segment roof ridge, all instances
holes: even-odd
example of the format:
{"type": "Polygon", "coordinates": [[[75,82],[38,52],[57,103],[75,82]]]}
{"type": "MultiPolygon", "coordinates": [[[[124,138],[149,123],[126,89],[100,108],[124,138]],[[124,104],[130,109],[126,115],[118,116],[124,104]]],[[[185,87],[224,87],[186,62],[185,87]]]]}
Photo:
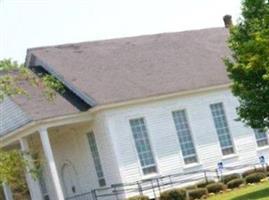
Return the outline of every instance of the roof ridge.
{"type": "Polygon", "coordinates": [[[40,50],[50,48],[55,48],[81,45],[81,44],[85,44],[101,42],[117,41],[119,40],[132,39],[136,38],[149,37],[158,36],[162,35],[175,34],[183,33],[194,32],[204,31],[216,29],[227,29],[224,27],[211,27],[209,28],[203,28],[188,30],[177,31],[171,32],[154,33],[148,34],[144,34],[131,36],[121,37],[112,38],[88,41],[74,42],[61,44],[51,45],[36,47],[29,48],[27,49],[27,53],[33,50],[40,50]]]}

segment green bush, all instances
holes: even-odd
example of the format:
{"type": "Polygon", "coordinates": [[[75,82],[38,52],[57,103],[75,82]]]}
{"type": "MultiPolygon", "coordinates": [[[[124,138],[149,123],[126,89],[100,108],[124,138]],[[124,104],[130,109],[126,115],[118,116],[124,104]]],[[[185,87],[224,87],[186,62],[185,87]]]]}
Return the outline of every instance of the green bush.
{"type": "Polygon", "coordinates": [[[269,171],[269,165],[267,166],[256,168],[256,171],[261,172],[269,171]]]}
{"type": "Polygon", "coordinates": [[[240,178],[236,178],[238,179],[234,179],[230,181],[227,183],[227,187],[230,189],[233,189],[238,187],[244,183],[244,180],[240,178]]]}
{"type": "Polygon", "coordinates": [[[196,189],[188,191],[190,200],[200,199],[204,196],[207,195],[207,190],[204,188],[199,188],[197,189],[196,189]]]}
{"type": "Polygon", "coordinates": [[[206,186],[208,193],[217,193],[223,190],[225,189],[223,188],[225,188],[223,183],[214,183],[207,185],[207,188],[206,186]]]}
{"type": "Polygon", "coordinates": [[[246,183],[257,183],[261,181],[261,179],[265,178],[266,177],[265,173],[260,172],[256,172],[258,173],[254,173],[249,175],[245,178],[246,183]]]}
{"type": "Polygon", "coordinates": [[[197,188],[204,188],[208,185],[216,182],[213,180],[208,180],[207,182],[205,181],[199,182],[196,184],[197,188]]]}
{"type": "Polygon", "coordinates": [[[263,173],[266,171],[262,168],[254,168],[256,169],[251,169],[246,171],[242,173],[242,177],[244,177],[244,178],[254,173],[260,172],[263,173]]]}
{"type": "Polygon", "coordinates": [[[128,200],[149,200],[149,197],[145,196],[135,196],[128,198],[128,200]]]}
{"type": "Polygon", "coordinates": [[[160,200],[185,200],[186,195],[186,191],[182,189],[171,189],[173,190],[168,190],[164,192],[162,192],[160,196],[160,200]]]}
{"type": "Polygon", "coordinates": [[[231,174],[223,176],[222,181],[225,185],[226,184],[232,180],[240,178],[240,174],[234,173],[235,174],[231,174]]]}

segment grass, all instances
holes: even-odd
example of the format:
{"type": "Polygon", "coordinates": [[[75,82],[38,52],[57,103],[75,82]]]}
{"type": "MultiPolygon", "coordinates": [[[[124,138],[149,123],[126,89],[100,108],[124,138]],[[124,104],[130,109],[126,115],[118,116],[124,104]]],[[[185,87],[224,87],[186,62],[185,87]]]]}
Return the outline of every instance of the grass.
{"type": "Polygon", "coordinates": [[[269,182],[265,182],[255,185],[247,186],[243,188],[239,188],[227,193],[219,194],[215,196],[208,198],[208,200],[269,200],[269,182]]]}

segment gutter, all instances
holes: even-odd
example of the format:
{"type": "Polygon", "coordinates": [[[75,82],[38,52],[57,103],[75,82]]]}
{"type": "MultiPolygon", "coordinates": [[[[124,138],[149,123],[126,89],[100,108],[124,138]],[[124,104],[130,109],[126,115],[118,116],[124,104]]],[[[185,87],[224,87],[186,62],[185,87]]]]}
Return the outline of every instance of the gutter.
{"type": "Polygon", "coordinates": [[[209,87],[202,88],[191,90],[184,91],[173,93],[166,94],[162,95],[152,96],[149,97],[136,99],[132,100],[128,100],[123,102],[119,102],[101,105],[99,107],[98,105],[90,109],[91,113],[95,113],[101,111],[101,110],[117,108],[118,107],[128,106],[138,104],[147,103],[153,101],[157,101],[164,100],[169,98],[173,98],[190,95],[196,94],[213,91],[218,90],[229,89],[232,84],[233,83],[228,83],[230,84],[226,84],[209,87]]]}

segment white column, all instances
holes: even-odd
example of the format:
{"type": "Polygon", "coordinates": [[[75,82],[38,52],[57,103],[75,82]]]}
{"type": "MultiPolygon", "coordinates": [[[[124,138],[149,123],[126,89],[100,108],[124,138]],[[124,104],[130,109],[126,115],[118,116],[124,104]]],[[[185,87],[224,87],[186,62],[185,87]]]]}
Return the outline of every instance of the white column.
{"type": "Polygon", "coordinates": [[[24,158],[26,159],[29,166],[27,166],[26,173],[26,179],[29,190],[30,191],[31,199],[43,199],[43,196],[40,187],[39,181],[34,179],[31,174],[30,171],[30,169],[34,169],[35,167],[32,158],[30,154],[27,154],[30,152],[28,142],[26,138],[21,138],[20,141],[21,149],[25,154],[24,153],[24,158]]]}
{"type": "Polygon", "coordinates": [[[57,197],[57,200],[64,200],[64,196],[60,181],[56,166],[55,161],[52,150],[47,129],[45,128],[43,128],[39,130],[41,141],[45,155],[47,160],[52,178],[56,193],[57,197]]]}
{"type": "Polygon", "coordinates": [[[13,200],[13,198],[11,190],[9,186],[10,185],[8,185],[5,183],[3,183],[3,187],[4,195],[6,200],[13,200]]]}

